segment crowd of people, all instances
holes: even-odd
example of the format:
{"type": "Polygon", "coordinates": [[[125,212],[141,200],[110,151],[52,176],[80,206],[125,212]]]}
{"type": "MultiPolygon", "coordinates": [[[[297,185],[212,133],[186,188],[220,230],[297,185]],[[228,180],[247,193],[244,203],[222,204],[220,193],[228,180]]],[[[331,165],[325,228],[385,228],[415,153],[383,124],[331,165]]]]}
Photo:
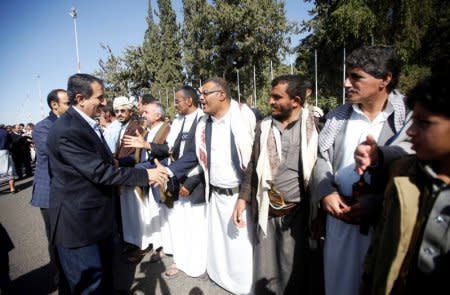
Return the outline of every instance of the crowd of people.
{"type": "MultiPolygon", "coordinates": [[[[450,113],[448,75],[437,72],[422,80],[404,96],[396,90],[400,75],[400,61],[393,47],[377,45],[359,48],[346,57],[347,77],[344,82],[347,102],[325,115],[307,101],[313,89],[308,79],[295,75],[281,75],[272,80],[268,102],[271,113],[263,119],[244,103],[232,99],[228,82],[220,77],[209,78],[198,90],[184,84],[175,89],[175,106],[178,116],[168,121],[163,105],[149,93],[134,100],[120,95],[107,104],[102,80],[89,74],[75,74],[69,78],[67,90],[55,89],[48,96],[49,116],[35,125],[32,136],[36,151],[36,167],[31,205],[40,207],[48,239],[51,262],[58,272],[60,294],[115,294],[112,267],[115,238],[120,240],[121,249],[131,263],[138,263],[149,253],[151,262],[158,262],[166,255],[173,256],[173,263],[162,275],[167,281],[182,274],[208,279],[233,294],[422,294],[445,289],[445,279],[450,272],[450,136],[450,113]]],[[[29,172],[25,163],[1,171],[14,180],[14,170],[29,172]]],[[[0,128],[0,149],[7,150],[9,134],[0,128]]],[[[2,167],[13,159],[6,152],[1,154],[2,167]]]]}
{"type": "Polygon", "coordinates": [[[8,125],[0,124],[0,183],[8,182],[10,191],[10,193],[17,193],[18,191],[15,186],[15,181],[25,178],[33,176],[33,166],[35,159],[35,150],[34,143],[32,139],[32,133],[34,126],[33,122],[26,125],[22,123],[12,125],[8,125]]]}

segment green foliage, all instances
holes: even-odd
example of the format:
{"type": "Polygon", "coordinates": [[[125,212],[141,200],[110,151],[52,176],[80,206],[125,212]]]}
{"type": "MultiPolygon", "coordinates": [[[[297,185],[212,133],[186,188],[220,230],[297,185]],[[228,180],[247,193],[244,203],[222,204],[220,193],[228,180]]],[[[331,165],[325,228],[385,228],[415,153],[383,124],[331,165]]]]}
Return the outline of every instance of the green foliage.
{"type": "Polygon", "coordinates": [[[381,0],[315,0],[315,6],[310,13],[313,17],[309,20],[302,23],[301,31],[309,34],[300,44],[297,48],[296,69],[313,77],[314,73],[314,51],[317,50],[318,60],[318,79],[320,94],[325,97],[340,97],[342,92],[343,68],[343,51],[345,46],[347,56],[352,50],[365,45],[374,44],[385,44],[394,45],[404,64],[399,86],[400,90],[404,91],[411,87],[421,77],[429,73],[430,69],[443,61],[448,65],[450,44],[449,32],[450,14],[448,1],[430,0],[399,0],[395,1],[381,0]]]}
{"type": "Polygon", "coordinates": [[[200,80],[210,76],[213,71],[212,66],[213,48],[212,50],[214,32],[211,28],[211,14],[212,6],[208,4],[206,0],[183,0],[184,25],[182,31],[183,57],[187,80],[192,82],[195,86],[200,80]]]}

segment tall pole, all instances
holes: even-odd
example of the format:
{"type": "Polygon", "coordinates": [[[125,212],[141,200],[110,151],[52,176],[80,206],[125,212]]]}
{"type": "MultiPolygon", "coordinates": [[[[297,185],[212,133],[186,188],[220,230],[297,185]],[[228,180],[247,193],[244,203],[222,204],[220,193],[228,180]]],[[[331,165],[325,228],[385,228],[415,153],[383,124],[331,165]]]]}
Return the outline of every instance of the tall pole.
{"type": "Polygon", "coordinates": [[[256,99],[257,101],[256,94],[256,69],[254,64],[253,69],[253,90],[254,100],[253,107],[256,107],[256,99]]]}
{"type": "Polygon", "coordinates": [[[71,16],[73,20],[74,24],[75,43],[76,47],[77,65],[77,72],[80,73],[80,65],[79,50],[78,45],[77,28],[76,20],[77,16],[77,12],[75,8],[73,7],[72,6],[70,13],[69,13],[71,16]]]}
{"type": "Polygon", "coordinates": [[[344,43],[343,54],[343,77],[342,94],[342,104],[345,104],[345,87],[344,87],[346,76],[346,70],[345,66],[346,62],[346,52],[345,45],[344,43]]]}
{"type": "Polygon", "coordinates": [[[169,89],[165,88],[166,94],[166,107],[168,108],[169,107],[169,103],[168,90],[169,89]]]}
{"type": "Polygon", "coordinates": [[[41,118],[44,118],[45,114],[44,116],[44,106],[41,93],[40,74],[39,76],[39,74],[35,77],[37,78],[38,88],[38,92],[40,104],[41,118]]]}
{"type": "Polygon", "coordinates": [[[175,107],[176,95],[175,88],[172,88],[173,96],[173,104],[175,107]]]}
{"type": "Polygon", "coordinates": [[[290,67],[290,73],[292,76],[294,72],[293,69],[293,65],[291,62],[290,67]]]}
{"type": "Polygon", "coordinates": [[[318,102],[318,86],[317,75],[318,77],[317,72],[318,72],[317,65],[317,49],[314,50],[315,58],[315,105],[317,108],[318,102]]]}
{"type": "Polygon", "coordinates": [[[272,59],[270,62],[270,70],[271,82],[273,79],[273,68],[272,59]]]}
{"type": "Polygon", "coordinates": [[[237,83],[238,99],[239,104],[241,101],[240,86],[239,71],[239,69],[237,69],[237,83]]]}

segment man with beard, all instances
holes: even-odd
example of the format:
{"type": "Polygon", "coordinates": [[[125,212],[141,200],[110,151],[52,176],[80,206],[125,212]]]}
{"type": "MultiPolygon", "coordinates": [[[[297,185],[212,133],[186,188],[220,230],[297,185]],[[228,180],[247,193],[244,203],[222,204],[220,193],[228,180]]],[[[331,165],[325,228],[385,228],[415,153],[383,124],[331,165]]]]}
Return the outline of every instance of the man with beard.
{"type": "Polygon", "coordinates": [[[142,135],[143,129],[138,120],[132,119],[133,111],[133,105],[128,98],[123,96],[119,96],[114,99],[113,103],[113,107],[116,115],[116,119],[121,123],[121,128],[116,146],[116,151],[115,156],[120,166],[129,166],[131,167],[135,165],[134,156],[135,148],[129,147],[125,147],[123,141],[124,135],[130,135],[134,136],[138,130],[142,135]]]}
{"type": "MultiPolygon", "coordinates": [[[[123,140],[124,135],[135,135],[136,131],[143,132],[143,129],[139,121],[132,118],[133,112],[133,105],[126,96],[119,96],[114,99],[113,104],[114,111],[116,115],[116,119],[121,125],[117,139],[115,151],[114,155],[116,164],[120,167],[134,167],[136,162],[135,157],[135,148],[129,147],[125,147],[122,138],[123,140]]],[[[123,241],[122,217],[121,214],[121,199],[119,196],[115,202],[115,209],[117,228],[118,233],[123,241]]],[[[120,195],[122,195],[121,191],[120,195]]]]}
{"type": "Polygon", "coordinates": [[[251,159],[248,165],[233,214],[233,221],[238,228],[246,226],[241,214],[248,203],[252,203],[257,217],[255,221],[257,234],[254,251],[254,280],[256,294],[287,294],[300,293],[307,288],[307,280],[306,273],[308,242],[306,228],[309,196],[307,192],[310,177],[317,155],[318,135],[313,114],[305,105],[306,100],[301,94],[302,80],[296,75],[284,75],[273,79],[269,102],[271,109],[271,116],[265,118],[257,126],[251,159]]]}
{"type": "Polygon", "coordinates": [[[353,51],[347,59],[347,77],[344,83],[346,91],[347,103],[335,109],[327,115],[327,120],[319,138],[319,155],[313,174],[314,189],[312,195],[316,203],[320,205],[327,214],[324,252],[325,294],[358,294],[364,259],[372,236],[372,227],[376,224],[381,208],[384,192],[375,190],[383,188],[373,184],[378,178],[377,171],[383,173],[383,165],[400,156],[411,152],[409,140],[405,133],[405,126],[409,121],[410,116],[402,95],[395,90],[400,75],[400,61],[392,47],[379,45],[364,47],[353,51]],[[373,162],[377,167],[372,167],[360,176],[355,169],[354,151],[362,142],[373,143],[375,140],[378,145],[377,162],[373,162]]]}

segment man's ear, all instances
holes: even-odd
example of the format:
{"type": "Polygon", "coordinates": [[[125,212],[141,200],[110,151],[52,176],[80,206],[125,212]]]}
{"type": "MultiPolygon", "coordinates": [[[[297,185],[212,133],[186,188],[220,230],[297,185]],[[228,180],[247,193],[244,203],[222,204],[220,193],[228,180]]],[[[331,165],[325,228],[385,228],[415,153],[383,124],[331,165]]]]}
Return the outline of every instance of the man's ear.
{"type": "Polygon", "coordinates": [[[75,95],[75,100],[78,105],[83,105],[83,102],[86,101],[85,97],[83,95],[78,93],[78,94],[75,95]]]}
{"type": "Polygon", "coordinates": [[[381,79],[382,81],[380,85],[381,88],[386,88],[392,80],[392,73],[388,72],[386,76],[381,79]]]}
{"type": "Polygon", "coordinates": [[[295,96],[293,99],[294,103],[298,104],[298,106],[303,106],[303,99],[299,96],[295,96]]]}
{"type": "Polygon", "coordinates": [[[193,98],[192,97],[188,97],[187,99],[186,97],[186,102],[189,107],[191,107],[193,104],[193,98]]]}
{"type": "Polygon", "coordinates": [[[51,101],[50,104],[51,110],[55,110],[58,109],[58,102],[54,101],[51,101]]]}

